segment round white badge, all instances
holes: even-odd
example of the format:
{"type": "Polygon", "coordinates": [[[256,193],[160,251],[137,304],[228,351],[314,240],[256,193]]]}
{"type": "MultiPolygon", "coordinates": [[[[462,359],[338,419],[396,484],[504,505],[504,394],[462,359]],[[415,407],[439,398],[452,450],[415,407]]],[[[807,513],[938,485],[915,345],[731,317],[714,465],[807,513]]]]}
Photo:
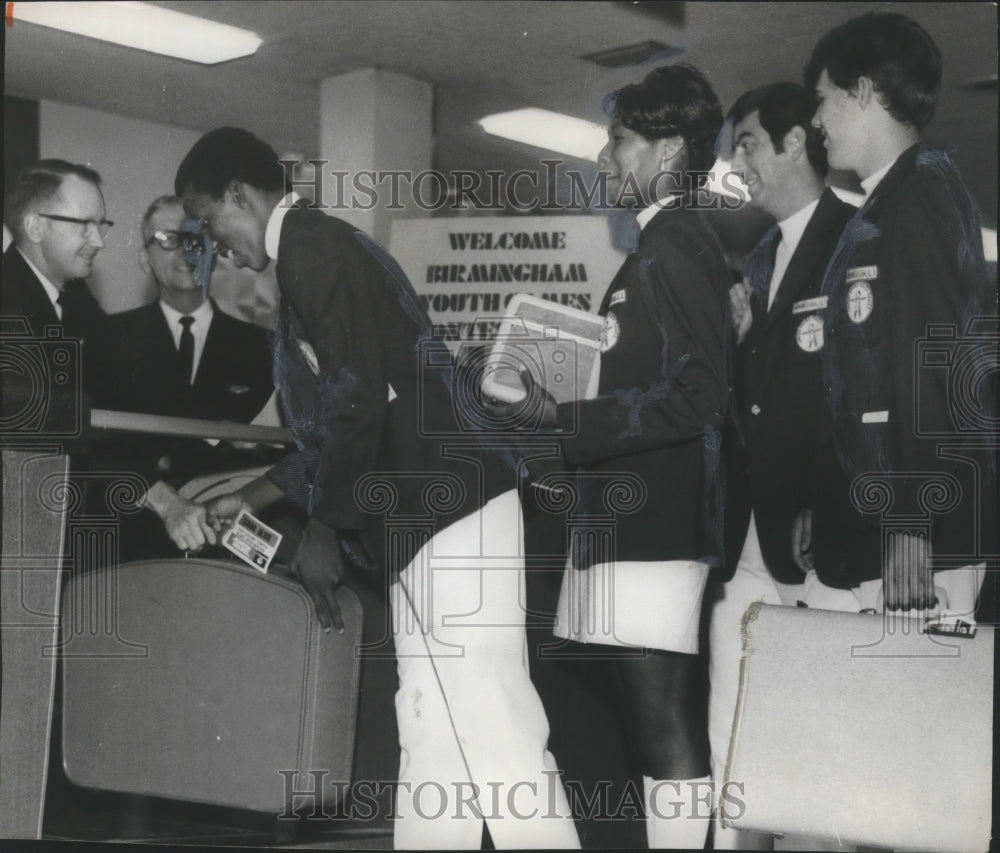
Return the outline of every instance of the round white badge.
{"type": "Polygon", "coordinates": [[[822,348],[824,343],[823,330],[823,321],[819,315],[813,314],[804,318],[799,325],[796,332],[796,341],[801,350],[807,352],[815,352],[822,348]]]}
{"type": "Polygon", "coordinates": [[[318,375],[319,369],[318,360],[314,351],[308,342],[299,340],[298,347],[301,354],[309,367],[314,374],[318,375]]]}
{"type": "Polygon", "coordinates": [[[602,332],[600,345],[601,353],[606,352],[613,348],[619,340],[620,334],[620,323],[614,312],[609,312],[606,316],[602,332]]]}
{"type": "Polygon", "coordinates": [[[846,304],[847,312],[850,320],[855,323],[862,323],[871,315],[873,308],[873,294],[870,282],[863,280],[859,280],[851,285],[847,293],[846,304]]]}

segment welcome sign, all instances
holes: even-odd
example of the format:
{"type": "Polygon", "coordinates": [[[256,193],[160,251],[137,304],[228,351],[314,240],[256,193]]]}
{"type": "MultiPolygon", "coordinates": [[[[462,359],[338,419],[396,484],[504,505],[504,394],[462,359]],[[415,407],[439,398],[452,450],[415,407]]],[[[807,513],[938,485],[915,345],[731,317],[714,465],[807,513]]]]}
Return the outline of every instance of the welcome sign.
{"type": "Polygon", "coordinates": [[[609,219],[596,216],[547,216],[397,220],[392,225],[391,252],[408,276],[435,325],[436,335],[449,342],[490,339],[494,336],[511,297],[520,292],[586,311],[596,311],[603,295],[624,258],[624,253],[613,245],[609,219]]]}

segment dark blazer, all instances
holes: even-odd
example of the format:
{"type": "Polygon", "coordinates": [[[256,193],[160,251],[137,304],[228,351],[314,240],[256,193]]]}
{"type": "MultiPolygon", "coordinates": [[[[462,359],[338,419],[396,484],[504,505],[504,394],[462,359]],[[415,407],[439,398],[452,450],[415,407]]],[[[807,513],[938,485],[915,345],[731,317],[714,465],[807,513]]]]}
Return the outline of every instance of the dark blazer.
{"type": "Polygon", "coordinates": [[[276,382],[299,449],[274,466],[268,476],[312,516],[338,531],[346,554],[358,567],[394,573],[404,568],[428,535],[482,506],[485,501],[515,485],[514,474],[480,446],[480,437],[460,429],[452,397],[453,375],[447,350],[430,340],[430,321],[401,270],[376,243],[345,222],[301,206],[288,212],[282,224],[276,270],[281,298],[275,344],[276,382]],[[387,553],[387,521],[404,521],[391,553],[387,553]]]}
{"type": "Polygon", "coordinates": [[[752,325],[744,341],[734,350],[735,418],[727,424],[725,442],[727,467],[726,538],[726,578],[735,570],[748,529],[752,509],[765,562],[775,579],[784,583],[799,583],[803,576],[791,557],[791,526],[797,514],[810,504],[810,482],[820,448],[828,448],[829,419],[822,379],[822,303],[819,299],[824,272],[845,224],[856,209],[840,200],[828,189],[821,196],[787,268],[770,311],[767,302],[779,232],[776,225],[765,235],[748,260],[746,270],[751,288],[752,325]]]}
{"type": "MultiPolygon", "coordinates": [[[[271,349],[266,330],[227,315],[213,302],[213,315],[193,385],[184,383],[176,371],[177,350],[158,301],[109,317],[103,358],[104,372],[93,393],[94,406],[120,411],[247,423],[259,412],[273,392],[271,349]]],[[[101,443],[101,450],[107,462],[114,458],[116,465],[143,475],[148,481],[163,479],[177,487],[192,476],[231,467],[223,461],[224,449],[213,448],[204,441],[118,434],[101,443]],[[158,468],[157,463],[166,458],[164,465],[158,468]]]]}
{"type": "Polygon", "coordinates": [[[100,332],[106,315],[92,295],[85,281],[73,280],[66,283],[63,288],[62,321],[58,316],[42,285],[19,251],[13,244],[3,256],[2,265],[2,286],[0,290],[0,313],[6,318],[21,316],[25,317],[30,331],[34,336],[43,337],[47,326],[60,326],[66,335],[85,340],[100,332]]]}
{"type": "Polygon", "coordinates": [[[113,364],[101,389],[95,392],[95,399],[107,408],[153,414],[247,422],[258,413],[273,391],[270,347],[265,330],[224,313],[213,300],[213,315],[193,385],[185,383],[176,372],[177,352],[172,335],[158,301],[108,317],[108,351],[113,357],[113,364]]]}
{"type": "Polygon", "coordinates": [[[720,431],[728,404],[729,269],[717,237],[700,214],[680,207],[661,210],[642,230],[636,251],[627,257],[602,300],[600,312],[606,319],[597,398],[558,406],[564,460],[576,470],[580,502],[574,513],[607,519],[614,507],[615,554],[599,553],[607,547],[590,538],[595,547],[574,548],[574,566],[583,567],[610,559],[651,561],[718,558],[721,544],[721,494],[718,480],[720,431]],[[622,489],[607,488],[615,477],[629,481],[622,489]]]}
{"type": "Polygon", "coordinates": [[[827,476],[854,486],[853,502],[831,507],[829,501],[840,489],[819,491],[813,529],[818,573],[827,584],[844,587],[881,576],[882,532],[896,525],[928,535],[937,569],[981,561],[983,553],[995,553],[996,509],[996,455],[976,448],[996,432],[995,390],[989,377],[995,375],[997,292],[984,263],[978,207],[948,155],[916,145],[904,152],[847,225],[826,273],[823,288],[825,297],[823,365],[833,423],[833,437],[839,466],[827,476]],[[993,315],[990,323],[977,322],[982,315],[993,315]]]}
{"type": "MultiPolygon", "coordinates": [[[[3,400],[5,416],[17,422],[7,437],[45,434],[65,436],[69,433],[80,434],[89,423],[87,391],[93,387],[100,372],[98,352],[93,345],[102,338],[106,316],[83,280],[68,281],[63,288],[62,321],[58,316],[41,283],[14,244],[3,256],[0,280],[0,312],[4,335],[48,340],[43,345],[23,340],[24,356],[39,366],[41,371],[5,370],[3,378],[3,400]],[[56,338],[73,339],[73,346],[58,348],[59,353],[72,353],[68,360],[50,361],[56,354],[56,338]],[[44,407],[36,406],[42,396],[47,401],[44,407]],[[39,380],[45,387],[35,387],[39,380]]],[[[17,360],[18,356],[11,350],[8,357],[17,360]]]]}

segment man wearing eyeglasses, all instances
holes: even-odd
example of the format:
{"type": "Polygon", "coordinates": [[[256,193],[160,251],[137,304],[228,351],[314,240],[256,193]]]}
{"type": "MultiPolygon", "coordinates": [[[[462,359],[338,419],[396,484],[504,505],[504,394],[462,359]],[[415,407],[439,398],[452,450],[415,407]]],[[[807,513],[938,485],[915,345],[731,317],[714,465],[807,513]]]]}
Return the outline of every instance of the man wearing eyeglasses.
{"type": "MultiPolygon", "coordinates": [[[[0,294],[0,323],[3,333],[3,420],[5,441],[42,435],[59,436],[66,440],[80,434],[86,420],[87,392],[98,383],[100,359],[92,344],[101,340],[106,317],[83,279],[91,273],[95,256],[105,245],[104,238],[113,223],[106,220],[99,175],[89,167],[48,158],[22,170],[8,196],[5,219],[14,241],[3,255],[0,294]],[[72,345],[63,347],[62,341],[69,339],[72,345]]],[[[73,440],[74,449],[83,449],[73,440]]]]}
{"type": "Polygon", "coordinates": [[[104,239],[113,223],[105,218],[105,206],[98,173],[86,166],[48,158],[26,168],[20,173],[8,199],[7,223],[15,241],[3,256],[0,312],[5,318],[24,317],[33,336],[44,336],[46,326],[61,326],[65,334],[85,341],[95,335],[104,319],[104,313],[92,295],[83,279],[90,275],[95,257],[105,246],[104,239]]]}
{"type": "MultiPolygon", "coordinates": [[[[211,238],[201,232],[200,222],[186,220],[181,200],[173,196],[160,196],[150,205],[141,222],[143,244],[138,263],[157,288],[157,301],[108,318],[106,373],[94,397],[101,406],[120,411],[247,423],[261,412],[273,392],[270,346],[264,329],[226,315],[208,295],[214,253],[211,238]]],[[[204,508],[184,498],[174,489],[193,476],[269,462],[248,452],[239,454],[224,446],[213,447],[201,440],[127,437],[117,445],[115,464],[135,471],[154,484],[146,493],[145,504],[164,522],[162,526],[143,513],[129,531],[122,529],[124,559],[168,555],[171,547],[164,538],[163,529],[178,549],[196,550],[201,541],[196,530],[204,523],[204,508]]]]}

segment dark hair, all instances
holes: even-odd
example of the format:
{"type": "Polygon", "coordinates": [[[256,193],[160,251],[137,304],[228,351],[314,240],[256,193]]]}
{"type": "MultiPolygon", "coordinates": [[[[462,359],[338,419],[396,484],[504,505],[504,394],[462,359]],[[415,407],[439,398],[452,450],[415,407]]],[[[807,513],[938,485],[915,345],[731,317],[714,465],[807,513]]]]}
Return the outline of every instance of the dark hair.
{"type": "Polygon", "coordinates": [[[175,179],[175,193],[182,196],[189,189],[219,199],[231,181],[236,180],[265,191],[288,190],[285,179],[285,172],[274,149],[248,131],[232,127],[222,127],[206,133],[195,144],[182,161],[175,179]]]}
{"type": "Polygon", "coordinates": [[[805,133],[807,159],[819,177],[825,177],[828,170],[827,154],[823,141],[822,132],[810,124],[818,103],[815,95],[803,86],[793,82],[779,82],[751,90],[742,95],[731,108],[728,115],[735,125],[754,112],[758,112],[761,126],[768,134],[776,152],[782,153],[784,136],[794,127],[801,127],[805,133]]]}
{"type": "Polygon", "coordinates": [[[152,235],[147,234],[147,229],[151,220],[159,211],[168,206],[175,205],[183,207],[183,201],[179,196],[171,195],[162,195],[154,200],[147,209],[142,218],[140,228],[144,242],[152,235]]]}
{"type": "Polygon", "coordinates": [[[5,221],[17,239],[23,238],[22,222],[25,215],[30,212],[32,206],[49,200],[58,193],[66,177],[72,175],[92,184],[100,190],[101,178],[98,172],[83,164],[73,164],[64,160],[52,158],[41,160],[21,170],[7,198],[5,221]]]}
{"type": "Polygon", "coordinates": [[[715,161],[715,141],[723,121],[722,112],[717,96],[705,76],[698,69],[686,64],[676,64],[654,69],[640,83],[630,84],[610,94],[605,101],[605,109],[627,128],[650,140],[681,136],[687,149],[687,167],[693,170],[709,170],[715,161]]]}
{"type": "Polygon", "coordinates": [[[939,49],[931,37],[917,22],[902,14],[889,12],[873,12],[850,20],[826,33],[816,46],[804,73],[806,85],[814,90],[824,68],[834,86],[852,92],[861,76],[871,79],[883,105],[896,121],[923,129],[933,116],[941,84],[941,57],[939,49]]]}

